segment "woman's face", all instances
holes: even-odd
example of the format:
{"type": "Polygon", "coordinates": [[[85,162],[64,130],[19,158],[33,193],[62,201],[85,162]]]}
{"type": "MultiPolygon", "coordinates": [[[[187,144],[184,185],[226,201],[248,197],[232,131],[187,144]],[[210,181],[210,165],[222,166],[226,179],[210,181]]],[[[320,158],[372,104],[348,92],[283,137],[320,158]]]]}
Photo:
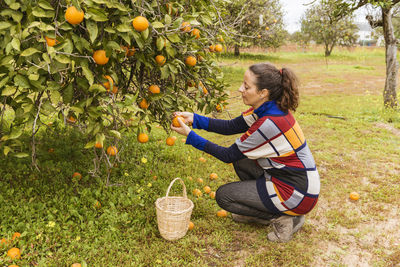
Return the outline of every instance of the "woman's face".
{"type": "Polygon", "coordinates": [[[262,105],[264,102],[268,100],[268,90],[264,89],[261,91],[258,90],[256,84],[257,79],[253,72],[248,69],[245,73],[244,76],[244,80],[241,86],[238,91],[242,94],[242,99],[245,105],[247,105],[251,106],[255,109],[262,105]]]}

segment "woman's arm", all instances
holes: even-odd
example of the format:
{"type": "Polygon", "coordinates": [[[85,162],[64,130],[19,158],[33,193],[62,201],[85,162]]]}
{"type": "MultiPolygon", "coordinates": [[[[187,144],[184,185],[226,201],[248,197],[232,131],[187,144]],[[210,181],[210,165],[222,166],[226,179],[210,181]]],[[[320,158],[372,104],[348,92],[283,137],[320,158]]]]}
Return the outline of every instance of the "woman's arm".
{"type": "Polygon", "coordinates": [[[196,129],[201,129],[225,135],[231,135],[246,132],[249,128],[242,115],[235,118],[231,120],[226,120],[216,119],[210,118],[196,114],[194,114],[193,119],[193,123],[192,127],[196,129]]]}

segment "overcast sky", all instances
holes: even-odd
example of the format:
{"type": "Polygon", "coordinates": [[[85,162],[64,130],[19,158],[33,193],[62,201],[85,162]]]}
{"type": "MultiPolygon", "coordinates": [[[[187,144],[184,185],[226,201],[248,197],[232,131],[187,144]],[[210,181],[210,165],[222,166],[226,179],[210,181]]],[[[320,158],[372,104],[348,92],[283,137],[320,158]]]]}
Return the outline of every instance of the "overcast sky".
{"type": "MultiPolygon", "coordinates": [[[[307,4],[315,1],[311,0],[279,0],[282,4],[284,11],[284,22],[286,26],[286,29],[291,33],[296,32],[294,31],[299,31],[301,26],[299,21],[304,11],[310,7],[310,5],[306,6],[303,4],[307,4]]],[[[365,17],[365,10],[361,10],[356,12],[356,21],[359,22],[366,22],[365,17]]]]}

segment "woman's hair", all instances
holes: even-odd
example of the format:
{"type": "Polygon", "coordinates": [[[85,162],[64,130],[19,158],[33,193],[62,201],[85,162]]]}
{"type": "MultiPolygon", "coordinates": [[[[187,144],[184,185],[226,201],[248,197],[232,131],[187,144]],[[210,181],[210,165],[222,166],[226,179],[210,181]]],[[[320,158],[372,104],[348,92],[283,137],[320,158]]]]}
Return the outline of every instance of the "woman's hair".
{"type": "Polygon", "coordinates": [[[276,67],[269,63],[260,63],[252,65],[249,69],[255,74],[257,80],[256,83],[257,89],[260,90],[267,89],[269,93],[269,100],[275,100],[282,111],[286,112],[289,110],[295,111],[298,106],[299,102],[298,80],[296,76],[293,71],[287,68],[283,68],[279,71],[276,67]]]}

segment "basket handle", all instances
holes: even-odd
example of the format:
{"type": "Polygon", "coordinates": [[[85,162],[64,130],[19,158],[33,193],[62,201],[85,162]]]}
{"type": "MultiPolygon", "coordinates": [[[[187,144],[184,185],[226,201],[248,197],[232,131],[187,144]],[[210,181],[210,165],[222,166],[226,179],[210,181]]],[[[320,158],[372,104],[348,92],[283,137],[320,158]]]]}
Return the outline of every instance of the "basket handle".
{"type": "Polygon", "coordinates": [[[181,183],[183,187],[183,195],[186,199],[187,197],[186,187],[182,179],[178,177],[174,179],[170,184],[168,188],[166,193],[166,197],[168,198],[170,190],[175,181],[180,180],[181,183]]]}

